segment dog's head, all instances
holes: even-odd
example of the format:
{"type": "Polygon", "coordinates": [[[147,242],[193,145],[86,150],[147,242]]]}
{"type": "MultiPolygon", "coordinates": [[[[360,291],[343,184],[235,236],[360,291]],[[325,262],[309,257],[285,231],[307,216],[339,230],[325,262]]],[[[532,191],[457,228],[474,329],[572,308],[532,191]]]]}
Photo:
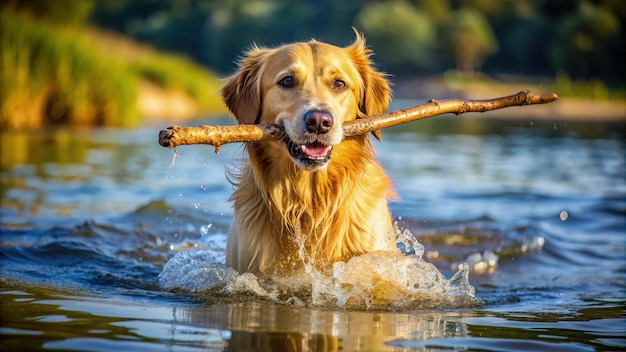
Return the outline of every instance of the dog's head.
{"type": "Polygon", "coordinates": [[[385,75],[374,69],[370,60],[371,51],[366,47],[363,37],[357,33],[357,39],[350,45],[343,48],[315,41],[285,45],[275,48],[254,48],[244,55],[238,72],[228,78],[222,90],[224,101],[240,124],[272,123],[284,125],[284,150],[296,164],[312,171],[327,165],[333,148],[343,140],[342,123],[361,117],[383,113],[387,110],[391,94],[390,87],[385,75]]]}

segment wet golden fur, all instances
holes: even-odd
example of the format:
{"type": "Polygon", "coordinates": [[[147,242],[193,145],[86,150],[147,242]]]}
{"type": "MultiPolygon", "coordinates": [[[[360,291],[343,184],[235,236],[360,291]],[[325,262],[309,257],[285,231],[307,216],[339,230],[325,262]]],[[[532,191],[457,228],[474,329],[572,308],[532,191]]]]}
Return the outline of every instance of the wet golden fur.
{"type": "Polygon", "coordinates": [[[320,266],[376,250],[395,248],[392,220],[386,200],[393,197],[392,183],[375,158],[375,153],[368,135],[343,138],[341,127],[343,122],[387,111],[391,92],[386,76],[374,69],[370,60],[371,53],[358,33],[355,42],[344,48],[314,41],[285,45],[275,48],[253,48],[243,56],[238,72],[228,78],[222,90],[224,101],[240,124],[265,123],[282,123],[289,138],[300,144],[314,140],[333,147],[328,164],[309,168],[298,164],[290,154],[285,141],[246,143],[247,158],[231,179],[235,187],[231,200],[234,204],[234,219],[229,231],[226,255],[227,264],[239,271],[265,274],[289,272],[302,266],[302,257],[320,266]],[[335,120],[328,134],[311,136],[305,132],[303,117],[307,111],[321,109],[329,112],[335,120]],[[294,87],[286,88],[279,83],[286,75],[294,79],[294,87]]]}

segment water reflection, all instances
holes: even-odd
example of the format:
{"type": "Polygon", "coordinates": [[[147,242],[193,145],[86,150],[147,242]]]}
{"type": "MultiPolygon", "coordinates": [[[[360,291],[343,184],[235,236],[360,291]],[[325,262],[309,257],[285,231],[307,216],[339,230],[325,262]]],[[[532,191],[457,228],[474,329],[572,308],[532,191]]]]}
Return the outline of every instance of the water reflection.
{"type": "MultiPolygon", "coordinates": [[[[436,338],[468,337],[467,325],[462,320],[476,315],[470,312],[425,311],[405,313],[320,310],[279,305],[264,301],[237,302],[200,307],[187,304],[157,306],[144,302],[136,302],[131,306],[116,298],[64,296],[46,293],[35,287],[31,287],[32,293],[21,291],[4,291],[0,298],[12,301],[6,312],[12,318],[3,320],[13,328],[2,332],[15,337],[6,341],[5,346],[12,346],[20,341],[19,336],[36,335],[35,341],[47,349],[80,350],[97,350],[152,349],[166,344],[177,350],[246,351],[391,351],[394,341],[408,340],[413,342],[436,338]],[[32,330],[33,325],[27,321],[37,321],[39,331],[32,330]]],[[[37,345],[28,343],[23,348],[37,345]]]]}
{"type": "Polygon", "coordinates": [[[1,133],[2,151],[0,155],[0,209],[3,223],[23,227],[47,220],[53,223],[62,219],[79,218],[100,218],[130,212],[142,205],[156,199],[177,199],[178,204],[183,196],[200,191],[215,197],[216,205],[223,204],[222,210],[231,209],[227,202],[229,189],[225,185],[224,166],[235,150],[234,146],[226,147],[216,156],[209,147],[198,146],[181,152],[185,157],[189,152],[197,156],[178,163],[174,169],[168,167],[174,151],[160,147],[156,142],[157,127],[138,130],[108,129],[85,130],[75,129],[59,129],[24,132],[1,133]],[[219,185],[224,193],[215,192],[214,185],[219,185]],[[192,190],[188,180],[197,181],[192,190]],[[188,171],[197,177],[183,175],[188,171]],[[185,177],[175,177],[179,172],[185,177]],[[204,168],[198,171],[199,165],[204,168]]]}
{"type": "Polygon", "coordinates": [[[267,301],[251,300],[205,305],[174,294],[160,293],[150,298],[143,294],[131,302],[123,297],[83,296],[76,292],[33,286],[14,285],[6,280],[0,298],[3,304],[3,347],[27,350],[42,348],[49,349],[105,351],[166,349],[180,351],[393,351],[400,349],[417,350],[524,350],[551,351],[555,350],[584,351],[596,349],[621,349],[624,345],[623,313],[617,309],[623,302],[599,298],[589,300],[588,307],[570,312],[508,311],[489,310],[376,312],[313,309],[273,304],[267,301]]]}
{"type": "Polygon", "coordinates": [[[379,351],[390,350],[389,342],[398,339],[422,340],[437,337],[461,337],[467,334],[466,325],[461,321],[465,317],[472,313],[452,312],[423,311],[418,314],[381,312],[376,313],[353,311],[328,311],[278,305],[266,302],[243,302],[210,307],[200,310],[184,310],[182,314],[188,324],[222,330],[229,330],[231,335],[228,341],[228,351],[301,351],[310,350],[333,351],[379,351]]]}

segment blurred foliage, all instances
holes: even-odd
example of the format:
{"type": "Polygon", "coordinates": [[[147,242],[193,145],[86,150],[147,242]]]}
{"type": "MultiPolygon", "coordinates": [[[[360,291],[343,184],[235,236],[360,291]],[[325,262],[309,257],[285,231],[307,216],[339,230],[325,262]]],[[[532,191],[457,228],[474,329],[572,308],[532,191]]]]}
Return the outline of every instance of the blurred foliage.
{"type": "Polygon", "coordinates": [[[51,2],[43,0],[13,0],[0,4],[0,128],[29,128],[45,125],[94,125],[127,126],[137,124],[140,120],[137,101],[141,81],[146,80],[168,90],[183,92],[194,100],[202,111],[221,110],[221,102],[216,94],[220,86],[219,80],[207,69],[180,55],[159,53],[147,47],[142,47],[132,43],[124,43],[122,38],[101,33],[85,26],[93,3],[88,0],[51,2]],[[50,13],[43,11],[49,7],[50,13]]]}
{"type": "Polygon", "coordinates": [[[56,27],[24,17],[8,11],[0,11],[0,43],[1,53],[0,76],[0,126],[13,128],[36,127],[44,124],[101,125],[119,125],[134,119],[133,110],[137,80],[124,69],[119,61],[104,57],[95,52],[87,40],[74,31],[56,27]]]}
{"type": "Polygon", "coordinates": [[[405,67],[408,69],[419,68],[425,71],[432,69],[431,53],[434,49],[435,42],[437,35],[437,29],[426,13],[420,11],[415,7],[404,1],[395,1],[387,3],[370,3],[356,16],[356,27],[368,34],[369,45],[376,48],[377,58],[382,62],[397,69],[405,67]]]}
{"type": "Polygon", "coordinates": [[[463,8],[455,11],[452,15],[443,37],[444,46],[449,57],[455,60],[457,69],[466,72],[474,72],[480,69],[484,60],[497,50],[497,42],[493,32],[489,24],[479,11],[472,9],[463,8]]]}
{"type": "Polygon", "coordinates": [[[223,104],[218,94],[222,84],[215,74],[209,71],[204,67],[190,60],[184,56],[168,53],[158,53],[152,50],[145,50],[140,53],[135,53],[132,58],[127,60],[128,68],[132,73],[167,90],[181,92],[193,99],[197,104],[200,110],[204,112],[220,111],[224,110],[223,104]]]}
{"type": "Polygon", "coordinates": [[[615,86],[623,86],[626,74],[624,36],[626,28],[626,2],[622,0],[358,0],[351,1],[314,0],[170,0],[96,0],[90,21],[98,25],[118,31],[161,48],[185,53],[202,64],[224,73],[232,72],[240,52],[254,43],[271,46],[292,41],[314,38],[341,45],[349,43],[354,36],[351,27],[364,32],[377,56],[376,60],[389,72],[396,74],[427,73],[440,73],[452,68],[481,71],[492,75],[509,74],[554,77],[560,72],[577,81],[598,81],[615,86]]]}
{"type": "Polygon", "coordinates": [[[65,25],[76,25],[85,24],[89,18],[94,6],[94,2],[90,0],[85,1],[81,0],[58,0],[54,1],[46,0],[3,0],[1,6],[4,11],[28,16],[34,19],[44,19],[49,22],[53,22],[65,25]]]}

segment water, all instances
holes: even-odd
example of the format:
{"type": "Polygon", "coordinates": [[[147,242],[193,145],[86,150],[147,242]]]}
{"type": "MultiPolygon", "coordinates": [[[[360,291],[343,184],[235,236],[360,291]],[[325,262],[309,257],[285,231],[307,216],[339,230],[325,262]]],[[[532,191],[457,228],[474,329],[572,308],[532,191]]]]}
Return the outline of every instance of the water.
{"type": "Polygon", "coordinates": [[[563,350],[574,351],[626,349],[626,142],[625,123],[608,124],[575,122],[478,120],[462,116],[433,118],[385,131],[383,143],[375,143],[380,158],[402,198],[390,205],[409,255],[374,254],[339,264],[329,272],[310,271],[295,278],[268,280],[235,273],[223,265],[226,234],[233,212],[227,200],[232,190],[223,173],[241,151],[240,145],[225,145],[217,156],[209,146],[180,146],[176,152],[156,145],[160,125],[131,130],[107,129],[61,129],[2,135],[1,191],[1,349],[6,350],[188,350],[275,351],[290,350],[399,351],[422,350],[563,350]],[[375,275],[384,276],[401,287],[376,287],[375,275]]]}

